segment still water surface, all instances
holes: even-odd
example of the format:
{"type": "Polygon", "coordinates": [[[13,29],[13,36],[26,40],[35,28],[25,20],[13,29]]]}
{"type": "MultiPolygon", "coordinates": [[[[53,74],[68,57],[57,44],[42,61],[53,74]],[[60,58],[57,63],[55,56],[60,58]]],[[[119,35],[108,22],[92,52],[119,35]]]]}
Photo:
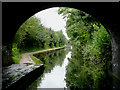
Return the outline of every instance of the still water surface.
{"type": "Polygon", "coordinates": [[[35,56],[44,62],[46,66],[45,65],[45,69],[43,75],[40,77],[34,82],[33,82],[29,88],[66,88],[66,84],[65,80],[66,76],[65,78],[66,72],[66,67],[68,64],[69,63],[68,58],[71,58],[71,51],[65,50],[60,50],[56,51],[53,51],[49,53],[38,54],[36,55],[35,56]]]}

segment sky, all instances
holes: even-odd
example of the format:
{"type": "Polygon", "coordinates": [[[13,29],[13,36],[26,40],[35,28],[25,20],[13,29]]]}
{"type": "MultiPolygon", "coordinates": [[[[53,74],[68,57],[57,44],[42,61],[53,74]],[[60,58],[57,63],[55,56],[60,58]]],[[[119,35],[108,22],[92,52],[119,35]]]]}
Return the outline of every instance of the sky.
{"type": "Polygon", "coordinates": [[[69,38],[67,35],[65,25],[66,27],[66,21],[64,20],[62,15],[59,15],[57,11],[58,11],[59,7],[54,7],[52,8],[46,9],[39,12],[35,14],[36,17],[40,19],[41,22],[45,27],[50,28],[51,28],[55,31],[57,31],[62,30],[63,32],[63,33],[68,40],[69,38]]]}

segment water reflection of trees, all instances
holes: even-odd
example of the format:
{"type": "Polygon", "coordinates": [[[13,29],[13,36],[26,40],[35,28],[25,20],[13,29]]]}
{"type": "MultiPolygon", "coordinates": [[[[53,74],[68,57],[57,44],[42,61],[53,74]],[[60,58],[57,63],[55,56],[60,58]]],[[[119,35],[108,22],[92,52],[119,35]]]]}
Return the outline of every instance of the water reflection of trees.
{"type": "MultiPolygon", "coordinates": [[[[44,62],[45,69],[44,72],[45,73],[50,73],[53,69],[55,66],[62,66],[62,64],[68,52],[69,51],[66,51],[62,49],[62,50],[53,51],[47,52],[37,54],[33,55],[39,59],[44,62]]],[[[44,74],[40,77],[38,77],[38,79],[34,82],[33,82],[31,86],[30,85],[28,89],[33,88],[37,88],[37,87],[41,82],[41,78],[44,77],[44,74]]]]}
{"type": "Polygon", "coordinates": [[[90,61],[86,61],[83,59],[83,55],[79,53],[81,53],[81,50],[77,50],[75,47],[73,51],[72,50],[72,55],[71,57],[73,58],[69,59],[69,64],[67,66],[66,81],[67,88],[68,87],[72,89],[81,88],[90,88],[88,89],[93,88],[97,89],[104,88],[112,88],[111,82],[112,80],[108,72],[106,72],[106,67],[103,67],[102,63],[97,65],[95,65],[91,62],[90,61]]]}
{"type": "Polygon", "coordinates": [[[54,66],[57,65],[62,66],[63,61],[68,51],[60,50],[56,51],[54,51],[46,52],[34,55],[34,56],[38,58],[42,61],[43,61],[43,62],[45,66],[45,72],[49,72],[50,73],[52,69],[53,71],[54,66]]]}

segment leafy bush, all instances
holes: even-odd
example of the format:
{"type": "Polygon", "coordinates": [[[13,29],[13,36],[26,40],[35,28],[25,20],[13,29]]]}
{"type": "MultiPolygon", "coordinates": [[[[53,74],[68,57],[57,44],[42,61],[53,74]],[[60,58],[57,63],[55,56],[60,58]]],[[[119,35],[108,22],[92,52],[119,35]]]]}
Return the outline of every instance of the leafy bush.
{"type": "Polygon", "coordinates": [[[19,54],[19,50],[16,45],[17,44],[13,44],[12,53],[13,56],[12,57],[14,63],[17,64],[19,63],[22,57],[20,53],[19,54]]]}
{"type": "Polygon", "coordinates": [[[105,85],[101,85],[102,82],[103,84],[103,77],[105,80],[106,76],[105,77],[107,71],[110,70],[111,62],[111,55],[112,57],[111,50],[111,45],[110,38],[108,33],[101,23],[99,22],[90,15],[82,11],[76,9],[70,8],[59,8],[59,14],[62,14],[67,21],[66,26],[68,36],[71,38],[69,42],[71,42],[73,48],[72,55],[72,59],[69,59],[70,62],[68,66],[67,67],[66,81],[68,86],[71,88],[94,88],[105,87],[105,85]]]}

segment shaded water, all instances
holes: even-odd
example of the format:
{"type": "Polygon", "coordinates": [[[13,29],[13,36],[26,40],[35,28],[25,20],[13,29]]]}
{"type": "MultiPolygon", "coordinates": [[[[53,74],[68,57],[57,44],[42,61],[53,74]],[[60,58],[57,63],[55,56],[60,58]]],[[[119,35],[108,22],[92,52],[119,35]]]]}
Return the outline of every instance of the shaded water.
{"type": "Polygon", "coordinates": [[[97,65],[94,64],[88,60],[86,60],[84,59],[82,54],[82,50],[79,50],[75,48],[73,50],[72,48],[72,53],[71,57],[73,58],[69,59],[67,60],[69,60],[69,64],[67,65],[66,72],[67,70],[66,75],[66,86],[70,88],[70,90],[74,90],[82,88],[85,88],[93,90],[100,90],[106,88],[112,88],[112,77],[110,73],[107,65],[104,65],[103,67],[102,63],[100,63],[97,65]]]}
{"type": "Polygon", "coordinates": [[[88,61],[84,61],[83,56],[81,53],[81,51],[73,50],[71,51],[73,52],[66,50],[59,50],[57,51],[52,51],[44,53],[33,55],[38,58],[42,61],[44,62],[45,68],[44,72],[42,76],[38,77],[38,79],[30,85],[28,89],[35,88],[69,88],[71,90],[82,88],[95,89],[99,90],[103,88],[112,88],[112,80],[111,76],[107,70],[103,68],[98,69],[100,65],[99,64],[97,68],[96,65],[91,64],[87,64],[90,62],[88,61]]]}
{"type": "MultiPolygon", "coordinates": [[[[26,89],[37,88],[68,88],[68,86],[70,90],[74,90],[80,88],[87,88],[93,90],[90,88],[94,88],[98,90],[99,90],[103,88],[112,88],[112,80],[111,76],[108,71],[107,68],[102,68],[101,69],[100,64],[97,66],[93,64],[87,64],[90,62],[83,59],[83,54],[82,56],[81,51],[77,51],[76,49],[72,49],[72,51],[64,49],[60,50],[52,51],[36,54],[34,56],[41,60],[44,64],[45,68],[44,72],[40,77],[40,74],[38,78],[34,76],[37,74],[33,73],[35,74],[30,78],[35,78],[34,80],[36,80],[26,89]]],[[[26,64],[23,68],[23,65],[13,65],[9,67],[8,67],[4,70],[3,77],[4,87],[6,85],[10,85],[9,82],[15,80],[17,79],[13,77],[13,75],[17,77],[18,78],[24,75],[24,73],[29,72],[33,70],[35,66],[27,65],[26,64]],[[10,77],[11,77],[10,80],[6,80],[10,77]],[[8,72],[10,71],[11,73],[8,72]],[[12,80],[11,79],[12,77],[12,80]]],[[[36,73],[40,73],[39,74],[41,73],[39,72],[44,70],[40,70],[36,73]]]]}
{"type": "Polygon", "coordinates": [[[65,78],[67,77],[65,77],[66,73],[66,66],[67,66],[69,62],[68,63],[68,58],[71,58],[71,52],[67,50],[60,50],[56,51],[53,51],[48,53],[36,54],[35,56],[44,62],[45,66],[45,70],[42,76],[41,77],[37,77],[39,78],[28,87],[30,88],[65,88],[66,86],[65,78]]]}

